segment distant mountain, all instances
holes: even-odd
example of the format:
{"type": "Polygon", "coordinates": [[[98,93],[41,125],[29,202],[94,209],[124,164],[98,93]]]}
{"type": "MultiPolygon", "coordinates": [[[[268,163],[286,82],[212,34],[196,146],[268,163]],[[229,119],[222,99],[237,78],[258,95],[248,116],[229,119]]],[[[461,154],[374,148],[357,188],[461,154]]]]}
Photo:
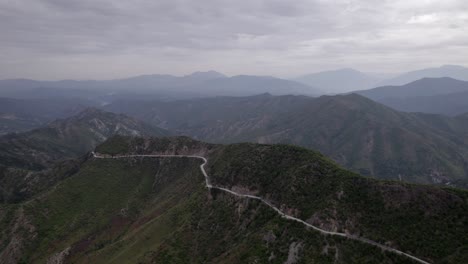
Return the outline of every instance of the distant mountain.
{"type": "Polygon", "coordinates": [[[318,150],[344,166],[365,175],[373,175],[379,178],[409,181],[423,183],[465,185],[468,181],[468,120],[441,116],[399,112],[355,94],[344,96],[326,96],[315,98],[300,96],[272,96],[267,94],[257,96],[236,98],[226,97],[179,101],[168,103],[161,102],[121,101],[107,106],[106,110],[125,113],[177,133],[212,142],[232,143],[238,142],[281,143],[294,144],[318,150]]]}
{"type": "Polygon", "coordinates": [[[401,75],[394,78],[382,81],[378,86],[391,85],[403,85],[424,78],[438,78],[447,77],[460,80],[468,81],[468,68],[462,66],[450,65],[446,65],[436,68],[430,68],[414,71],[409,72],[401,75]]]}
{"type": "Polygon", "coordinates": [[[198,71],[186,76],[184,76],[185,78],[195,80],[201,81],[205,81],[215,79],[227,78],[227,76],[221,73],[215,71],[211,71],[203,72],[198,71]]]}
{"type": "Polygon", "coordinates": [[[299,94],[316,95],[321,93],[316,89],[297,82],[270,77],[260,76],[241,76],[227,77],[221,73],[211,72],[196,72],[190,75],[180,77],[169,75],[146,75],[123,79],[99,81],[78,81],[68,80],[52,82],[48,81],[16,80],[6,80],[0,81],[0,96],[15,98],[68,98],[72,97],[92,100],[98,103],[105,104],[118,99],[148,99],[171,100],[178,99],[229,95],[230,96],[245,96],[268,92],[274,94],[299,94]]]}
{"type": "Polygon", "coordinates": [[[400,111],[411,112],[419,112],[450,115],[456,115],[468,112],[468,82],[445,77],[443,78],[426,78],[400,86],[387,86],[356,92],[362,95],[400,111]]]}
{"type": "Polygon", "coordinates": [[[266,76],[256,76],[240,75],[228,78],[214,79],[203,83],[191,89],[194,89],[203,93],[207,96],[209,95],[226,96],[246,96],[264,93],[269,93],[275,95],[285,95],[289,94],[300,95],[298,94],[307,95],[319,95],[321,92],[315,88],[297,82],[266,76]]]}
{"type": "Polygon", "coordinates": [[[380,79],[356,70],[347,68],[338,70],[315,73],[302,76],[295,79],[297,81],[311,86],[316,87],[325,93],[330,94],[342,93],[357,90],[367,89],[373,87],[378,83],[380,79]]]}
{"type": "Polygon", "coordinates": [[[374,100],[380,100],[386,98],[403,98],[427,96],[441,95],[454,93],[468,91],[468,82],[445,77],[443,78],[425,78],[400,86],[385,86],[363,91],[357,91],[356,93],[360,94],[374,100]]]}
{"type": "Polygon", "coordinates": [[[40,170],[59,160],[78,157],[92,149],[98,144],[104,141],[111,136],[116,135],[141,136],[161,136],[169,134],[164,130],[152,127],[134,119],[126,116],[102,111],[94,108],[88,108],[77,115],[66,119],[54,121],[44,127],[27,132],[16,134],[10,134],[0,137],[0,166],[40,170]]]}

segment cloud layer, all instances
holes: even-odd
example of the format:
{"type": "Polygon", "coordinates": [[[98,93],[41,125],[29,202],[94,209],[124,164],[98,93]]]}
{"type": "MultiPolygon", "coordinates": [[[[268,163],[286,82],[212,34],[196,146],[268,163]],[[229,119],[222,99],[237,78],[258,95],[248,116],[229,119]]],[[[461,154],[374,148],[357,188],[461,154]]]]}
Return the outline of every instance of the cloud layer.
{"type": "Polygon", "coordinates": [[[0,0],[0,78],[24,77],[46,79],[79,78],[113,78],[140,74],[161,73],[185,74],[192,71],[213,69],[230,74],[242,73],[287,76],[343,67],[352,67],[367,71],[399,71],[445,64],[468,64],[468,2],[464,0],[381,0],[312,0],[251,0],[247,1],[215,0],[131,0],[0,0]]]}

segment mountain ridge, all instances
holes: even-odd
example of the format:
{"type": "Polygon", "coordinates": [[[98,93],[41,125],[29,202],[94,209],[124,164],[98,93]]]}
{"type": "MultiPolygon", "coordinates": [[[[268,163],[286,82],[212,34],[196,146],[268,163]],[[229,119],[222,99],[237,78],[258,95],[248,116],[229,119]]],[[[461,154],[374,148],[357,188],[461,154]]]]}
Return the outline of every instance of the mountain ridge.
{"type": "Polygon", "coordinates": [[[431,68],[422,69],[408,72],[396,77],[391,79],[385,80],[379,86],[386,85],[402,85],[424,78],[436,78],[447,77],[455,79],[463,80],[464,81],[468,81],[468,68],[463,66],[455,65],[443,65],[443,66],[431,68]]]}
{"type": "Polygon", "coordinates": [[[317,95],[321,92],[312,87],[296,82],[278,78],[263,76],[253,76],[241,75],[229,77],[213,71],[207,72],[197,72],[184,76],[162,75],[144,75],[120,79],[96,81],[76,81],[72,80],[56,81],[10,80],[0,80],[0,96],[24,99],[50,97],[67,97],[71,96],[107,102],[119,98],[161,98],[167,100],[178,98],[190,98],[229,95],[252,95],[267,92],[276,94],[301,93],[312,95],[317,95]]]}
{"type": "Polygon", "coordinates": [[[425,78],[400,86],[383,86],[368,90],[359,91],[355,92],[358,93],[374,100],[389,98],[407,98],[417,96],[422,96],[441,95],[459,92],[468,91],[468,82],[446,77],[440,78],[425,78]]]}
{"type": "Polygon", "coordinates": [[[122,112],[183,135],[187,135],[202,140],[218,143],[253,142],[262,143],[282,143],[295,144],[320,151],[346,167],[365,175],[373,175],[381,178],[400,179],[425,183],[451,184],[466,179],[466,130],[466,120],[441,116],[399,112],[355,93],[350,95],[326,96],[315,98],[300,96],[260,96],[233,98],[227,97],[169,102],[122,102],[109,105],[106,109],[115,112],[122,112]]]}

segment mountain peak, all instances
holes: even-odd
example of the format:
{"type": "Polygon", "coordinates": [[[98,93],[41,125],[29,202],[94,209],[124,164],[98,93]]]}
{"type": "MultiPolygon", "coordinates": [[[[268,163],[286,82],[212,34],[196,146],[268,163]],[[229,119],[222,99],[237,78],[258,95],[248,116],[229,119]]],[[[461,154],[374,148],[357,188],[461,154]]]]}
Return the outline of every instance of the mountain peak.
{"type": "Polygon", "coordinates": [[[210,80],[208,79],[226,78],[227,76],[223,74],[216,71],[211,70],[209,71],[196,71],[191,74],[184,77],[187,77],[199,79],[210,80]]]}

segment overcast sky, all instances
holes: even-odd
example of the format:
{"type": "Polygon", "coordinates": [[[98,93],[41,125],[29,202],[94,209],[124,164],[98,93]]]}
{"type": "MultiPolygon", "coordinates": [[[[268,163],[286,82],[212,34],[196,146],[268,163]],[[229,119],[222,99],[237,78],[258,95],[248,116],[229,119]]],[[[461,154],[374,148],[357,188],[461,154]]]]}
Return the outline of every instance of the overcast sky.
{"type": "Polygon", "coordinates": [[[23,77],[39,79],[101,79],[123,77],[142,74],[165,73],[181,75],[200,70],[216,70],[230,75],[241,74],[273,75],[283,77],[289,77],[302,74],[345,67],[350,67],[365,71],[382,72],[395,72],[448,64],[468,65],[468,0],[462,0],[232,0],[0,0],[0,78],[12,78],[23,77]]]}

